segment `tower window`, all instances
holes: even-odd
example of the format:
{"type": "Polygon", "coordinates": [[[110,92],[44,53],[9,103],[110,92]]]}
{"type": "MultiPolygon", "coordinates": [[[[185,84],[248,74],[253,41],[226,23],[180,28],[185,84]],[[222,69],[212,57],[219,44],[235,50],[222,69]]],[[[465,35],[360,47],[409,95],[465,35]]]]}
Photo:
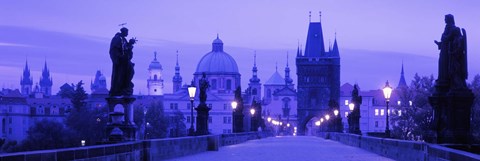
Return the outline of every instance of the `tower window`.
{"type": "Polygon", "coordinates": [[[257,95],[257,89],[255,87],[252,91],[252,95],[257,95]]]}
{"type": "Polygon", "coordinates": [[[157,80],[157,75],[155,73],[154,78],[154,80],[157,80]]]}

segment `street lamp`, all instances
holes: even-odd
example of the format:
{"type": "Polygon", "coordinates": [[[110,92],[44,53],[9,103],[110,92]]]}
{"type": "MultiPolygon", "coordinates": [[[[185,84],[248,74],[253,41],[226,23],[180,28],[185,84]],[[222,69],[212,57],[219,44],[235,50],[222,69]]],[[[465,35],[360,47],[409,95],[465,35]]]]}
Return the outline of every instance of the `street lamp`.
{"type": "Polygon", "coordinates": [[[351,112],[354,110],[355,105],[352,103],[351,103],[348,105],[351,112]]]}
{"type": "Polygon", "coordinates": [[[191,103],[191,116],[190,123],[191,121],[191,126],[189,130],[189,136],[194,136],[195,134],[193,122],[194,118],[193,116],[193,112],[194,104],[193,104],[196,91],[196,87],[193,85],[193,81],[192,84],[192,85],[188,87],[188,91],[191,103]]]}
{"type": "Polygon", "coordinates": [[[273,121],[272,120],[271,117],[268,117],[267,120],[269,122],[273,121]]]}
{"type": "Polygon", "coordinates": [[[255,115],[254,115],[256,111],[254,110],[256,109],[252,108],[250,110],[251,116],[252,114],[251,119],[251,131],[256,131],[257,129],[256,128],[255,115]]]}
{"type": "Polygon", "coordinates": [[[232,115],[233,122],[232,123],[232,128],[234,133],[238,131],[237,130],[235,127],[236,120],[235,115],[235,111],[237,106],[237,102],[233,101],[231,104],[233,110],[232,115]]]}
{"type": "Polygon", "coordinates": [[[325,115],[325,119],[328,121],[330,119],[330,115],[326,114],[328,115],[325,115]]]}
{"type": "Polygon", "coordinates": [[[338,110],[334,110],[334,116],[337,117],[339,113],[339,111],[338,110]]]}
{"type": "Polygon", "coordinates": [[[389,121],[388,108],[389,103],[392,91],[392,89],[389,85],[388,79],[385,86],[383,89],[384,96],[386,100],[386,108],[387,112],[386,117],[386,127],[385,134],[387,138],[390,137],[389,121]]]}

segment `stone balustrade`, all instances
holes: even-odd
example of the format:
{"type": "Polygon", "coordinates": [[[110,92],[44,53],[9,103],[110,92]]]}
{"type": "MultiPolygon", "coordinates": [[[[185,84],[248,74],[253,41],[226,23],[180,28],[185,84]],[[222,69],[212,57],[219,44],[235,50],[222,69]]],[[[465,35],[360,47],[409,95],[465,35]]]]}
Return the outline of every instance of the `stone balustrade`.
{"type": "Polygon", "coordinates": [[[249,140],[265,138],[273,135],[263,132],[248,132],[246,133],[225,134],[217,135],[213,135],[197,136],[174,138],[144,140],[120,143],[70,148],[34,151],[13,153],[0,154],[0,161],[53,161],[80,160],[84,161],[109,160],[113,161],[126,160],[141,160],[145,161],[156,160],[160,160],[190,155],[211,150],[218,150],[219,147],[242,143],[249,140]]]}
{"type": "Polygon", "coordinates": [[[347,145],[361,148],[375,153],[395,160],[406,161],[443,161],[447,160],[456,161],[480,161],[480,155],[458,150],[446,147],[441,145],[415,141],[410,141],[393,139],[373,137],[367,136],[362,136],[354,134],[342,133],[335,133],[326,132],[318,134],[320,135],[318,136],[328,139],[340,142],[347,145]]]}

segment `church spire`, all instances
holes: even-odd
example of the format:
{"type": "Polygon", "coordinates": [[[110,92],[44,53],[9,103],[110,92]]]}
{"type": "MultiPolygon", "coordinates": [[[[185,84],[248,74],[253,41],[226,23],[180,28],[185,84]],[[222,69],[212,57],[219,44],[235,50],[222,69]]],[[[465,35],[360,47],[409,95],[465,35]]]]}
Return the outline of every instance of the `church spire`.
{"type": "Polygon", "coordinates": [[[285,81],[286,85],[291,85],[293,81],[290,77],[290,70],[288,62],[289,58],[288,60],[289,56],[288,51],[287,52],[287,60],[285,70],[285,81]]]}
{"type": "Polygon", "coordinates": [[[408,87],[406,83],[406,81],[404,75],[404,67],[403,62],[402,60],[401,74],[399,82],[397,88],[399,88],[408,87]]]}
{"type": "Polygon", "coordinates": [[[22,94],[27,96],[31,94],[33,83],[33,79],[31,75],[30,74],[30,70],[28,66],[28,61],[26,60],[25,66],[23,71],[23,75],[22,75],[20,83],[21,87],[21,92],[22,94]]]}
{"type": "Polygon", "coordinates": [[[47,61],[45,59],[45,62],[44,67],[42,71],[42,75],[40,79],[40,89],[42,93],[46,96],[50,96],[51,94],[51,90],[53,82],[47,65],[47,61]]]}
{"type": "Polygon", "coordinates": [[[180,74],[180,67],[178,61],[178,49],[176,52],[176,59],[175,74],[172,80],[173,84],[173,91],[174,93],[180,90],[181,89],[182,79],[181,75],[180,74]]]}
{"type": "Polygon", "coordinates": [[[254,51],[254,65],[252,69],[252,78],[250,79],[250,83],[259,83],[260,81],[260,80],[257,75],[257,70],[258,72],[256,64],[256,51],[254,51]]]}

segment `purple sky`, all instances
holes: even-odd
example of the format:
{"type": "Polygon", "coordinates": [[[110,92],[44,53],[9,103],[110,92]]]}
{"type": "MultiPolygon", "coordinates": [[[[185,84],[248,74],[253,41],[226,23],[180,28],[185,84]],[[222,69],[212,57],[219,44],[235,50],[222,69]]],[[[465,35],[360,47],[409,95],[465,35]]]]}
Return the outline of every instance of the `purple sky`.
{"type": "MultiPolygon", "coordinates": [[[[419,1],[414,0],[394,1],[373,0],[369,1],[338,1],[330,0],[320,1],[254,0],[234,1],[226,0],[184,1],[129,1],[107,0],[103,1],[87,0],[56,1],[52,0],[36,1],[17,0],[2,2],[0,6],[0,25],[24,27],[71,34],[96,37],[103,40],[110,39],[119,28],[118,24],[126,22],[131,36],[135,36],[143,43],[159,44],[157,40],[164,40],[183,43],[205,45],[206,47],[196,59],[184,60],[184,64],[197,63],[202,55],[210,50],[210,44],[217,32],[225,43],[225,49],[228,53],[228,46],[246,48],[254,50],[277,50],[294,52],[298,43],[305,44],[308,22],[308,12],[312,11],[312,21],[320,20],[318,12],[322,11],[322,22],[326,47],[336,36],[339,43],[342,60],[349,56],[341,51],[347,49],[355,49],[375,51],[405,53],[437,59],[438,52],[432,40],[439,40],[444,27],[443,15],[450,13],[455,16],[456,25],[466,29],[468,34],[470,76],[480,73],[480,65],[473,60],[480,60],[480,22],[479,1],[470,0],[462,1],[429,0],[419,1]]],[[[366,82],[363,87],[370,89],[382,86],[369,84],[367,78],[349,78],[343,70],[357,72],[348,64],[342,64],[342,82],[366,82]]],[[[23,66],[4,66],[0,70],[4,72],[15,72],[16,77],[13,82],[7,81],[1,82],[9,87],[12,83],[17,88],[20,73],[16,70],[9,70],[9,68],[23,68],[23,66]]],[[[376,83],[390,79],[397,83],[400,60],[391,67],[396,77],[380,76],[376,83]]],[[[190,80],[194,67],[184,67],[182,73],[184,81],[190,80]]],[[[241,66],[248,63],[247,71],[242,76],[242,85],[250,76],[251,63],[236,61],[241,66]]],[[[279,69],[284,69],[285,56],[283,52],[281,58],[274,60],[279,62],[279,69]]],[[[412,79],[416,67],[411,63],[407,83],[412,79]]],[[[10,61],[11,54],[0,51],[2,57],[1,61],[10,61]]],[[[264,55],[266,62],[258,62],[274,66],[275,62],[269,59],[270,55],[264,55]]],[[[16,44],[8,42],[0,42],[0,46],[18,46],[30,44],[16,44]]],[[[422,73],[423,75],[436,74],[436,66],[429,72],[422,73]]],[[[266,81],[271,72],[266,72],[262,82],[266,81]]],[[[89,71],[88,79],[94,76],[95,71],[89,71]]],[[[172,64],[161,62],[166,67],[173,68],[172,64]]],[[[404,62],[409,65],[409,57],[405,56],[404,62]]],[[[103,69],[108,77],[110,69],[103,69]]],[[[10,77],[5,74],[0,74],[1,78],[10,77]]],[[[295,70],[292,70],[292,76],[296,77],[295,70]]],[[[170,81],[172,77],[166,77],[165,81],[170,81]]],[[[268,67],[269,71],[273,71],[273,67],[268,67]]],[[[34,79],[38,79],[39,75],[34,75],[34,79]]],[[[289,64],[294,65],[293,58],[289,64]]],[[[145,78],[135,78],[143,81],[145,78]]]]}

